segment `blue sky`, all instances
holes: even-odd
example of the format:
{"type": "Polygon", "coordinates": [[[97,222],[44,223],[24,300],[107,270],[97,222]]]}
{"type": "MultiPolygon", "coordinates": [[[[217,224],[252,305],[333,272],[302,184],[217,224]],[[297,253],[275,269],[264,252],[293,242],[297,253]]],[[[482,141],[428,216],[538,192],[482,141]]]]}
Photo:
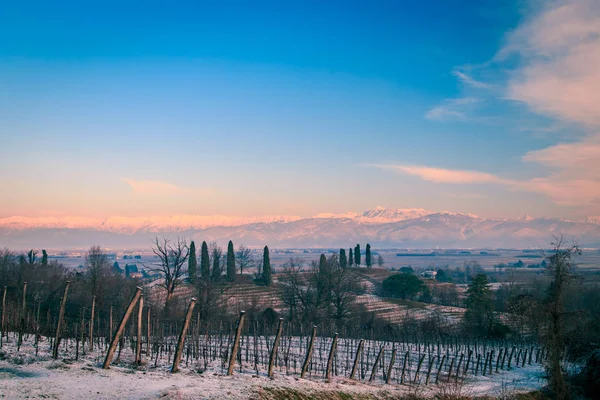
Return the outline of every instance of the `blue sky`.
{"type": "Polygon", "coordinates": [[[589,52],[600,44],[597,38],[598,7],[591,1],[544,4],[520,1],[439,1],[223,2],[103,2],[96,5],[73,2],[14,2],[2,6],[0,25],[0,181],[7,190],[0,196],[0,216],[132,216],[186,214],[251,216],[269,214],[309,216],[322,212],[360,211],[376,205],[470,212],[485,216],[578,216],[600,214],[600,176],[592,172],[600,155],[597,114],[598,78],[594,68],[569,67],[585,57],[586,65],[597,61],[589,52]],[[565,27],[549,40],[541,40],[557,22],[565,27]],[[560,161],[563,153],[576,154],[575,161],[560,161]],[[565,96],[554,96],[557,79],[565,96]],[[572,32],[573,26],[582,26],[583,32],[572,32]]]}

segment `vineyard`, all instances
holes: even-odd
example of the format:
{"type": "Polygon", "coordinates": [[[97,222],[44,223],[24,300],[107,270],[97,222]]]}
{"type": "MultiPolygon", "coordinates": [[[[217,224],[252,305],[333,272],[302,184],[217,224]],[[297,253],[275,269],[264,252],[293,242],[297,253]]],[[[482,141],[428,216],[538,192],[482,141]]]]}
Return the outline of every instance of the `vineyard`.
{"type": "Polygon", "coordinates": [[[242,310],[237,320],[224,320],[218,323],[203,323],[198,313],[194,314],[194,298],[189,304],[185,318],[178,322],[166,322],[154,317],[143,303],[140,287],[122,316],[111,311],[108,315],[82,313],[80,320],[65,317],[66,301],[62,302],[58,317],[53,318],[50,312],[42,319],[38,307],[23,314],[17,305],[2,305],[2,343],[9,350],[0,350],[1,357],[16,365],[48,360],[89,360],[93,369],[128,368],[139,371],[209,373],[221,376],[235,375],[278,379],[283,377],[307,380],[323,384],[343,380],[384,387],[419,387],[431,392],[451,384],[487,390],[507,381],[524,381],[523,389],[539,386],[540,364],[549,354],[534,342],[512,342],[501,340],[470,340],[457,337],[416,336],[381,330],[347,329],[337,332],[334,326],[306,326],[285,322],[281,319],[271,322],[247,321],[242,310]]]}

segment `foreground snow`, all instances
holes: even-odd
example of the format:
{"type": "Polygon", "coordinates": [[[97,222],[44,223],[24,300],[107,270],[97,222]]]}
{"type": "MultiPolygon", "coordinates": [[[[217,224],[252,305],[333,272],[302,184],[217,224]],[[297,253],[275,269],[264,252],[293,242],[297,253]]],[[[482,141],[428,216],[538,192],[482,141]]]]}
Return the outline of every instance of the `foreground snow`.
{"type": "Polygon", "coordinates": [[[83,399],[148,399],[152,398],[185,399],[272,399],[284,392],[289,390],[315,394],[334,399],[341,392],[352,397],[377,399],[398,398],[411,394],[427,397],[440,393],[472,396],[485,394],[501,398],[509,392],[536,390],[544,384],[541,368],[535,365],[485,377],[479,376],[463,383],[445,382],[435,385],[385,385],[381,383],[369,384],[338,377],[327,382],[321,379],[304,379],[279,373],[272,379],[267,378],[264,373],[257,374],[236,372],[233,377],[225,376],[220,362],[210,363],[205,371],[199,371],[194,368],[186,368],[184,361],[178,374],[170,374],[168,362],[159,362],[155,368],[153,363],[145,364],[138,368],[133,367],[132,354],[124,351],[119,361],[108,370],[101,369],[102,354],[94,352],[81,357],[77,361],[73,359],[74,349],[69,349],[70,356],[55,361],[50,356],[50,350],[47,342],[41,343],[38,357],[30,337],[17,352],[15,340],[12,336],[0,351],[0,398],[15,399],[30,398],[83,399]]]}

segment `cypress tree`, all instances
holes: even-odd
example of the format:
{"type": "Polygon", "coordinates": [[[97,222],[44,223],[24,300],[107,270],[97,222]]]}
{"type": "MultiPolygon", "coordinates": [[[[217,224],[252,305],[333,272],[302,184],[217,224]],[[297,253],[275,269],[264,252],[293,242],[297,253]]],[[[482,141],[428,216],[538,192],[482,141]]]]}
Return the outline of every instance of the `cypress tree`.
{"type": "Polygon", "coordinates": [[[365,262],[367,266],[367,268],[371,268],[372,264],[371,253],[371,248],[370,244],[367,243],[366,247],[365,258],[365,262]]]}
{"type": "Polygon", "coordinates": [[[229,241],[228,245],[227,256],[227,278],[230,282],[234,282],[235,280],[236,271],[235,256],[234,247],[232,241],[229,241]]]}
{"type": "Polygon", "coordinates": [[[201,265],[200,263],[201,275],[203,279],[203,280],[207,281],[209,280],[210,272],[210,262],[208,248],[207,244],[204,240],[201,247],[201,265]]]}
{"type": "Polygon", "coordinates": [[[47,266],[48,262],[48,255],[45,249],[43,249],[42,252],[42,262],[41,260],[42,266],[47,266]]]}
{"type": "Polygon", "coordinates": [[[267,287],[271,285],[271,268],[270,261],[268,245],[264,247],[263,260],[263,279],[264,283],[267,287]]]}
{"type": "Polygon", "coordinates": [[[328,268],[326,256],[323,254],[320,255],[319,266],[319,273],[324,277],[326,276],[327,268],[328,268]]]}
{"type": "Polygon", "coordinates": [[[33,265],[36,261],[37,255],[37,251],[36,251],[32,249],[27,253],[28,259],[29,264],[33,265]]]}
{"type": "Polygon", "coordinates": [[[222,274],[222,270],[221,266],[222,262],[222,249],[217,246],[215,246],[212,250],[212,277],[214,282],[216,282],[220,280],[222,274]]]}
{"type": "Polygon", "coordinates": [[[197,266],[197,259],[195,245],[194,241],[191,241],[189,249],[188,268],[188,273],[189,281],[194,284],[198,275],[197,266]]]}
{"type": "Polygon", "coordinates": [[[354,262],[353,250],[351,247],[349,250],[349,254],[348,261],[349,267],[352,267],[354,262]]]}
{"type": "Polygon", "coordinates": [[[346,268],[347,266],[347,261],[345,249],[341,248],[343,249],[340,249],[340,254],[339,259],[341,269],[342,268],[346,268]]]}
{"type": "Polygon", "coordinates": [[[356,266],[359,267],[361,264],[361,259],[360,246],[358,243],[355,247],[354,255],[355,261],[356,266]]]}

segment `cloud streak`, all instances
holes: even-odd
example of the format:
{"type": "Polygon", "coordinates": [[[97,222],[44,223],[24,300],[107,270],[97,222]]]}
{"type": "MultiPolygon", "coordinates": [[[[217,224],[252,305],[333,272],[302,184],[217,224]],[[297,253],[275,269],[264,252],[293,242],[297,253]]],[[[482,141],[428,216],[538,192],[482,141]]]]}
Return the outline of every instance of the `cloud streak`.
{"type": "Polygon", "coordinates": [[[127,184],[130,188],[133,194],[143,196],[205,196],[210,195],[214,192],[210,189],[204,188],[185,188],[166,182],[150,180],[136,180],[128,178],[122,178],[121,181],[127,184]]]}
{"type": "MultiPolygon", "coordinates": [[[[361,166],[372,167],[392,171],[403,175],[416,176],[423,180],[439,184],[465,185],[484,184],[493,184],[503,186],[511,190],[516,190],[540,194],[549,197],[555,204],[573,206],[595,206],[600,205],[600,181],[595,170],[591,174],[578,176],[574,170],[563,171],[544,177],[522,180],[508,179],[489,173],[477,171],[448,169],[436,167],[424,166],[389,164],[365,164],[361,166]]],[[[536,153],[532,154],[528,157],[530,161],[535,161],[536,153]]]]}
{"type": "MultiPolygon", "coordinates": [[[[496,184],[514,190],[537,193],[548,197],[556,204],[590,208],[595,212],[600,212],[600,2],[593,0],[568,0],[543,4],[544,8],[539,9],[508,35],[505,45],[498,51],[493,59],[476,67],[458,67],[451,73],[472,92],[476,89],[504,88],[500,100],[522,103],[533,112],[554,119],[556,124],[581,128],[587,133],[582,139],[579,131],[569,136],[571,140],[528,152],[521,157],[525,168],[531,163],[548,169],[546,175],[526,180],[506,179],[493,174],[471,170],[455,170],[419,165],[370,165],[380,168],[418,177],[427,181],[443,184],[496,184]],[[494,68],[508,73],[505,83],[492,85],[474,79],[471,74],[475,69],[492,74],[494,68]]],[[[456,99],[449,99],[426,113],[425,118],[440,121],[476,119],[472,114],[483,95],[480,90],[477,98],[467,96],[456,99]]],[[[487,95],[493,96],[499,93],[492,89],[487,95]]]]}
{"type": "Polygon", "coordinates": [[[425,118],[431,120],[443,121],[460,120],[466,120],[470,111],[472,111],[481,100],[475,97],[462,97],[464,98],[449,99],[445,100],[442,104],[431,109],[425,114],[425,118]]]}
{"type": "Polygon", "coordinates": [[[547,9],[521,26],[510,35],[508,42],[497,54],[496,61],[501,61],[515,55],[521,59],[522,64],[512,75],[507,86],[507,98],[525,103],[535,112],[594,127],[600,127],[600,3],[594,0],[565,1],[556,7],[547,9]]]}
{"type": "Polygon", "coordinates": [[[466,73],[459,70],[460,69],[456,69],[451,73],[455,76],[462,82],[471,87],[479,89],[488,89],[492,87],[493,86],[489,84],[475,79],[466,73]]]}
{"type": "Polygon", "coordinates": [[[500,183],[506,183],[507,181],[489,173],[475,171],[446,169],[426,166],[408,165],[384,164],[365,164],[364,166],[374,167],[386,170],[390,170],[407,175],[416,176],[424,180],[436,183],[463,184],[500,183]]]}

